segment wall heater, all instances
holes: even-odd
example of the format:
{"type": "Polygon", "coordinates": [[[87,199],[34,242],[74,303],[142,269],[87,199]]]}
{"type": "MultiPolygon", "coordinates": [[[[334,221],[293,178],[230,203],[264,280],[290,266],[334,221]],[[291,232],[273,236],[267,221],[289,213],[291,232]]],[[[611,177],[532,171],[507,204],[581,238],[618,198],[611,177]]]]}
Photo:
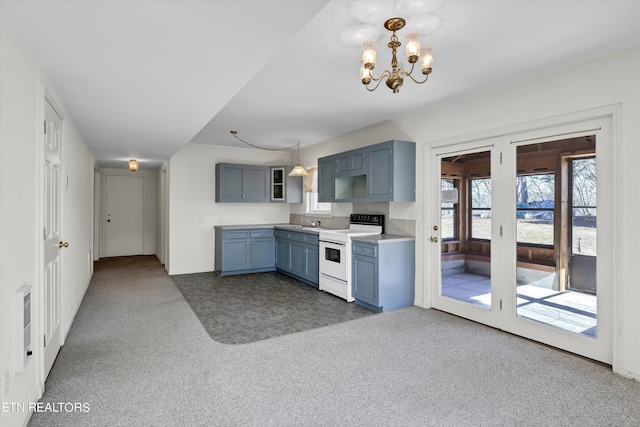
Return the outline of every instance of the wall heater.
{"type": "Polygon", "coordinates": [[[14,299],[15,327],[15,367],[15,372],[20,372],[24,370],[32,356],[31,333],[31,286],[25,284],[16,291],[14,299]]]}

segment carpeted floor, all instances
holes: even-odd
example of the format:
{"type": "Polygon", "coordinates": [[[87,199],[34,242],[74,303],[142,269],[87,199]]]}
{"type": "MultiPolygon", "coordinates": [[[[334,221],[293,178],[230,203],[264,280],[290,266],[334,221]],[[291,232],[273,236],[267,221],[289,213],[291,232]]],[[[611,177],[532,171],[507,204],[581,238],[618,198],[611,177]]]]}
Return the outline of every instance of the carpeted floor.
{"type": "Polygon", "coordinates": [[[228,276],[223,277],[213,272],[170,276],[173,280],[211,337],[217,342],[231,344],[244,344],[291,333],[304,331],[372,315],[373,311],[316,289],[308,285],[280,273],[275,272],[228,276]]]}
{"type": "Polygon", "coordinates": [[[443,312],[411,307],[241,345],[222,344],[212,340],[171,279],[154,257],[113,258],[96,263],[93,280],[46,383],[42,404],[65,402],[87,403],[84,411],[34,413],[29,426],[353,426],[640,426],[640,383],[612,373],[610,368],[443,312]]]}

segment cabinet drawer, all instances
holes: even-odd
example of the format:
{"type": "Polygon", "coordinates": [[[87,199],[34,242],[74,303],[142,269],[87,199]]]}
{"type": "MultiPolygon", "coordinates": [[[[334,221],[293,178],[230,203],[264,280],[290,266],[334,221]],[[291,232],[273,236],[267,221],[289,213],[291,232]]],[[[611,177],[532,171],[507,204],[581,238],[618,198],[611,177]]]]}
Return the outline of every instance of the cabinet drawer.
{"type": "Polygon", "coordinates": [[[250,231],[248,230],[229,230],[224,232],[224,238],[226,239],[230,239],[249,238],[250,236],[250,231]]]}
{"type": "Polygon", "coordinates": [[[271,237],[275,234],[274,233],[273,229],[262,229],[258,230],[251,230],[250,234],[252,238],[257,237],[271,237]]]}
{"type": "Polygon", "coordinates": [[[318,235],[312,234],[305,234],[305,242],[311,244],[318,244],[318,235]]]}
{"type": "Polygon", "coordinates": [[[289,232],[287,231],[276,229],[275,232],[275,236],[279,238],[289,239],[289,232]]]}
{"type": "Polygon", "coordinates": [[[353,242],[353,253],[356,254],[368,256],[377,257],[377,245],[363,243],[353,242]]]}
{"type": "Polygon", "coordinates": [[[298,241],[303,242],[305,239],[305,234],[296,232],[290,232],[289,237],[290,240],[298,241]]]}

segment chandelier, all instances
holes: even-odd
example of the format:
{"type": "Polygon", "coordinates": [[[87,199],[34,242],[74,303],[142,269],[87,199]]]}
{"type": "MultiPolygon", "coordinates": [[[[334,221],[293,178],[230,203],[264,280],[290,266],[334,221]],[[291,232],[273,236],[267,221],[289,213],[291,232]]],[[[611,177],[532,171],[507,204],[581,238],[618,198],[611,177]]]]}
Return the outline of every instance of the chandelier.
{"type": "Polygon", "coordinates": [[[397,17],[389,19],[383,24],[387,30],[392,31],[391,41],[386,45],[392,50],[391,70],[384,70],[379,77],[373,77],[372,71],[375,67],[376,59],[375,40],[368,40],[363,43],[364,49],[362,60],[362,65],[360,71],[361,80],[368,91],[375,91],[386,76],[386,84],[394,93],[398,93],[399,89],[403,84],[403,77],[408,77],[416,83],[421,84],[426,82],[432,70],[433,58],[431,54],[432,48],[428,46],[421,49],[419,40],[420,34],[417,32],[410,32],[407,36],[406,54],[408,62],[411,64],[411,68],[408,72],[404,70],[402,64],[398,64],[397,57],[397,48],[401,46],[395,32],[405,27],[406,21],[402,18],[397,17]],[[419,81],[412,75],[415,65],[419,61],[421,71],[424,76],[424,80],[419,81]],[[372,88],[368,87],[372,80],[378,83],[372,88]]]}

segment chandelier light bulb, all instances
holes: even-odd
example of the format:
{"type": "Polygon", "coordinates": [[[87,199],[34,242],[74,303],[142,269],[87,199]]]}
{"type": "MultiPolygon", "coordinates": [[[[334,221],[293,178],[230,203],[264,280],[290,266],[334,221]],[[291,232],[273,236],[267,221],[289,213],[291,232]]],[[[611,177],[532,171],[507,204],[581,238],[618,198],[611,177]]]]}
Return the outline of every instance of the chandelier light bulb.
{"type": "Polygon", "coordinates": [[[417,62],[421,50],[420,47],[420,33],[416,32],[411,32],[407,34],[406,54],[409,63],[413,63],[417,62]]]}
{"type": "Polygon", "coordinates": [[[371,74],[370,70],[366,68],[362,63],[361,61],[360,74],[361,80],[365,85],[370,83],[371,81],[371,74]]]}
{"type": "Polygon", "coordinates": [[[364,49],[362,60],[365,68],[372,69],[375,67],[376,59],[376,51],[375,49],[376,41],[372,40],[368,40],[363,43],[364,49]]]}
{"type": "Polygon", "coordinates": [[[421,50],[420,60],[422,73],[426,75],[431,72],[433,63],[432,50],[431,46],[427,46],[421,50]]]}

